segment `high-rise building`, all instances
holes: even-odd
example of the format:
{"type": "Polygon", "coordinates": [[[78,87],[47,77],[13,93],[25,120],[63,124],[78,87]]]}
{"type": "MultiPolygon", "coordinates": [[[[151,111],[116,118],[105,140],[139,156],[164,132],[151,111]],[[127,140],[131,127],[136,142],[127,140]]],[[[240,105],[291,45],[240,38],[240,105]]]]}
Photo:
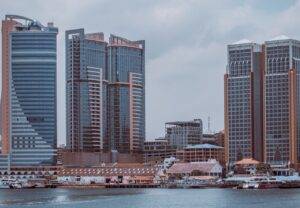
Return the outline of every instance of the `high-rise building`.
{"type": "Polygon", "coordinates": [[[300,41],[294,40],[284,36],[279,36],[271,40],[265,42],[265,52],[266,66],[264,83],[265,93],[265,112],[264,110],[265,116],[265,143],[264,141],[265,149],[265,161],[271,164],[286,164],[290,163],[294,164],[299,161],[300,139],[300,74],[300,41]]]}
{"type": "Polygon", "coordinates": [[[230,45],[229,44],[227,49],[228,53],[228,57],[227,72],[224,77],[225,118],[225,136],[226,140],[225,145],[227,162],[231,163],[244,158],[254,158],[260,161],[263,161],[263,142],[262,144],[263,130],[262,128],[263,120],[262,94],[263,60],[262,46],[258,44],[250,42],[249,40],[242,40],[230,45]]]}
{"type": "Polygon", "coordinates": [[[300,94],[300,41],[294,40],[284,36],[279,36],[271,40],[267,41],[261,46],[250,42],[243,41],[228,46],[228,69],[225,78],[225,136],[226,140],[225,144],[228,163],[244,158],[251,158],[271,164],[278,165],[297,164],[300,159],[300,94]]]}
{"type": "Polygon", "coordinates": [[[67,147],[73,151],[90,151],[94,152],[101,151],[116,150],[121,153],[133,153],[142,151],[145,138],[145,41],[131,41],[117,36],[111,35],[108,42],[105,41],[103,33],[85,34],[83,29],[77,30],[71,30],[66,32],[66,84],[67,106],[67,147]]]}
{"type": "Polygon", "coordinates": [[[3,150],[3,154],[10,154],[10,162],[12,166],[54,165],[56,161],[57,127],[56,124],[56,37],[59,30],[50,23],[45,26],[35,20],[20,16],[14,15],[6,15],[5,19],[2,23],[3,55],[3,66],[2,70],[4,82],[2,82],[2,93],[1,102],[3,150]]]}
{"type": "Polygon", "coordinates": [[[2,153],[4,154],[8,154],[10,150],[10,143],[9,132],[10,126],[9,103],[10,94],[9,93],[9,77],[10,72],[9,67],[10,69],[10,32],[13,31],[15,26],[19,24],[16,20],[9,18],[5,18],[5,20],[2,20],[2,82],[1,103],[1,126],[2,148],[2,153]]]}
{"type": "Polygon", "coordinates": [[[111,148],[123,153],[136,152],[141,152],[143,149],[143,145],[145,138],[145,40],[137,41],[132,41],[112,35],[109,37],[108,54],[109,90],[109,112],[108,116],[109,120],[109,137],[111,144],[111,148]]]}
{"type": "Polygon", "coordinates": [[[192,145],[201,144],[202,140],[203,132],[203,124],[201,119],[195,119],[192,121],[183,121],[167,122],[165,125],[165,131],[166,133],[165,138],[169,141],[171,146],[175,147],[178,149],[182,149],[188,145],[192,145]]]}
{"type": "Polygon", "coordinates": [[[66,103],[67,114],[66,118],[67,132],[67,147],[73,151],[100,152],[108,149],[107,120],[107,87],[108,83],[107,76],[107,44],[104,40],[104,34],[102,33],[85,34],[83,29],[72,30],[66,31],[66,103]]]}

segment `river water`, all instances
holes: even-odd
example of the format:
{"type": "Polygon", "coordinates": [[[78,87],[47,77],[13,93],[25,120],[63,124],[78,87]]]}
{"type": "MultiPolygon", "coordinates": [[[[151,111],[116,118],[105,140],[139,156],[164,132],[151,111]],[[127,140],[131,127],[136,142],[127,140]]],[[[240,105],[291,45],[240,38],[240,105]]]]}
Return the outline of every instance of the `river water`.
{"type": "Polygon", "coordinates": [[[45,208],[55,207],[72,208],[81,208],[85,207],[90,208],[193,208],[257,208],[300,208],[300,189],[280,189],[258,190],[245,190],[223,189],[64,189],[59,188],[55,189],[28,189],[12,190],[0,189],[0,207],[11,207],[15,208],[22,207],[45,208]]]}

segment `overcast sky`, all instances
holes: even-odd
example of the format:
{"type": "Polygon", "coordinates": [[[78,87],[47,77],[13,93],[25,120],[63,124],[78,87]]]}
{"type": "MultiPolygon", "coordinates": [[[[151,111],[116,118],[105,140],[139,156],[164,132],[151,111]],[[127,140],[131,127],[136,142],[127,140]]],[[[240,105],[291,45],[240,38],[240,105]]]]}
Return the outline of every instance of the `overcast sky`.
{"type": "Polygon", "coordinates": [[[296,39],[300,39],[300,1],[288,0],[248,0],[244,1],[234,0],[180,0],[176,1],[138,0],[52,0],[48,1],[40,0],[0,0],[0,13],[2,20],[6,14],[16,14],[26,16],[38,20],[42,23],[53,22],[59,28],[58,43],[58,87],[58,137],[59,143],[65,143],[65,58],[64,35],[65,30],[79,28],[84,28],[86,32],[104,32],[107,39],[110,33],[122,36],[133,40],[146,39],[146,139],[151,140],[164,134],[164,125],[165,121],[184,120],[190,120],[196,118],[202,118],[204,122],[204,128],[207,129],[207,117],[211,116],[211,129],[217,131],[223,129],[223,75],[226,69],[226,45],[241,39],[249,39],[260,43],[273,37],[283,34],[296,39]]]}

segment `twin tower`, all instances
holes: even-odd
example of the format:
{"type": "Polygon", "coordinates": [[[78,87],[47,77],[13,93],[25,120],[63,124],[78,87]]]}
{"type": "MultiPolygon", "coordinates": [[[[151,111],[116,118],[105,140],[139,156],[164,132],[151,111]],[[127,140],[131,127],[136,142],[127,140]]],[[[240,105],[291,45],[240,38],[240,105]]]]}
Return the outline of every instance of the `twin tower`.
{"type": "Polygon", "coordinates": [[[121,153],[136,153],[142,151],[145,138],[145,41],[132,41],[113,35],[109,36],[109,42],[105,42],[103,33],[85,34],[83,29],[66,31],[66,77],[67,141],[67,147],[73,151],[94,152],[107,152],[112,150],[116,150],[121,153]]]}
{"type": "Polygon", "coordinates": [[[285,36],[279,36],[271,40],[267,41],[262,45],[251,42],[247,40],[242,40],[228,46],[228,60],[227,71],[224,78],[225,118],[226,155],[228,163],[232,164],[236,161],[245,158],[253,158],[259,161],[275,165],[297,165],[300,160],[300,67],[300,41],[291,39],[285,36]]]}

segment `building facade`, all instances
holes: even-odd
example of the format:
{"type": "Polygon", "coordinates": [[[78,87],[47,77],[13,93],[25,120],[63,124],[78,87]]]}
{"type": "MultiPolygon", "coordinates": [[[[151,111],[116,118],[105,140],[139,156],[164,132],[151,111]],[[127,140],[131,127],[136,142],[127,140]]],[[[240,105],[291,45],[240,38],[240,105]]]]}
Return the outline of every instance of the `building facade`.
{"type": "Polygon", "coordinates": [[[262,87],[263,65],[262,46],[247,40],[242,40],[227,46],[228,56],[227,72],[224,77],[225,118],[225,136],[226,140],[225,145],[227,162],[232,163],[243,158],[254,158],[260,161],[263,160],[262,138],[263,134],[262,123],[263,123],[262,112],[262,87]]]}
{"type": "Polygon", "coordinates": [[[203,127],[202,120],[200,119],[195,119],[192,121],[185,121],[167,122],[165,125],[165,130],[166,134],[165,137],[170,143],[170,145],[175,147],[178,149],[183,149],[186,145],[200,144],[202,140],[203,131],[203,127]]]}
{"type": "Polygon", "coordinates": [[[2,147],[2,154],[8,154],[10,151],[10,140],[9,136],[10,122],[10,118],[9,111],[10,105],[9,101],[10,95],[9,91],[10,57],[10,32],[12,32],[13,31],[15,26],[19,24],[16,20],[8,18],[5,18],[5,20],[2,20],[2,80],[1,103],[1,125],[2,147]]]}
{"type": "Polygon", "coordinates": [[[109,87],[109,99],[108,103],[109,119],[109,137],[111,144],[111,148],[122,153],[131,152],[141,152],[143,149],[143,145],[145,138],[145,41],[132,41],[113,35],[109,37],[108,54],[109,87]]]}
{"type": "Polygon", "coordinates": [[[5,171],[10,170],[9,163],[9,155],[7,154],[0,154],[0,171],[5,171]]]}
{"type": "Polygon", "coordinates": [[[85,34],[83,29],[66,31],[66,105],[67,113],[66,117],[67,135],[67,147],[73,151],[84,151],[99,152],[108,149],[107,120],[107,87],[108,83],[107,78],[107,58],[107,43],[105,42],[103,33],[85,34]]]}
{"type": "Polygon", "coordinates": [[[221,131],[220,131],[216,133],[207,133],[203,134],[202,141],[203,144],[205,144],[205,143],[219,146],[224,147],[225,143],[225,135],[223,130],[221,131]]]}
{"type": "Polygon", "coordinates": [[[214,160],[208,160],[210,161],[196,162],[185,162],[181,163],[181,162],[173,164],[170,168],[166,170],[166,174],[170,177],[175,178],[185,178],[191,176],[195,176],[202,177],[207,180],[207,176],[209,176],[209,178],[216,177],[221,177],[223,170],[223,168],[218,161],[214,160]]]}
{"type": "Polygon", "coordinates": [[[299,154],[300,146],[300,125],[299,121],[300,115],[300,98],[299,94],[300,88],[299,70],[300,50],[300,41],[295,40],[284,36],[279,36],[271,40],[267,41],[261,46],[250,42],[239,43],[228,46],[228,68],[225,77],[225,141],[226,157],[229,163],[245,158],[253,158],[261,162],[268,163],[272,165],[297,165],[300,158],[299,154]]]}
{"type": "Polygon", "coordinates": [[[220,164],[225,165],[224,150],[224,148],[222,147],[210,144],[199,144],[197,145],[189,145],[182,150],[178,150],[176,153],[176,158],[184,162],[196,162],[207,161],[213,159],[219,162],[220,164]]]}
{"type": "Polygon", "coordinates": [[[4,140],[3,153],[9,154],[11,166],[31,166],[52,165],[56,164],[56,146],[57,142],[56,109],[56,38],[58,30],[51,22],[46,27],[35,20],[20,16],[7,14],[3,22],[4,26],[2,31],[4,52],[6,56],[3,67],[3,76],[9,77],[8,82],[3,82],[2,101],[2,123],[4,140]],[[8,93],[9,97],[3,97],[8,93]]]}
{"type": "Polygon", "coordinates": [[[167,139],[163,138],[159,138],[152,141],[145,141],[144,144],[144,160],[147,164],[149,162],[158,163],[164,161],[165,158],[175,157],[176,155],[176,148],[172,147],[167,139]]]}
{"type": "Polygon", "coordinates": [[[265,161],[271,164],[296,164],[299,160],[299,156],[300,122],[299,118],[300,114],[300,100],[299,93],[300,87],[299,78],[300,74],[299,70],[300,52],[300,41],[294,40],[284,36],[280,36],[265,42],[266,67],[264,80],[265,96],[265,143],[265,161]]]}
{"type": "Polygon", "coordinates": [[[104,33],[85,34],[83,29],[66,31],[66,80],[67,114],[67,147],[73,151],[94,152],[110,151],[113,150],[122,153],[133,153],[142,152],[145,138],[145,41],[131,41],[111,34],[108,42],[104,40],[104,33]]]}

